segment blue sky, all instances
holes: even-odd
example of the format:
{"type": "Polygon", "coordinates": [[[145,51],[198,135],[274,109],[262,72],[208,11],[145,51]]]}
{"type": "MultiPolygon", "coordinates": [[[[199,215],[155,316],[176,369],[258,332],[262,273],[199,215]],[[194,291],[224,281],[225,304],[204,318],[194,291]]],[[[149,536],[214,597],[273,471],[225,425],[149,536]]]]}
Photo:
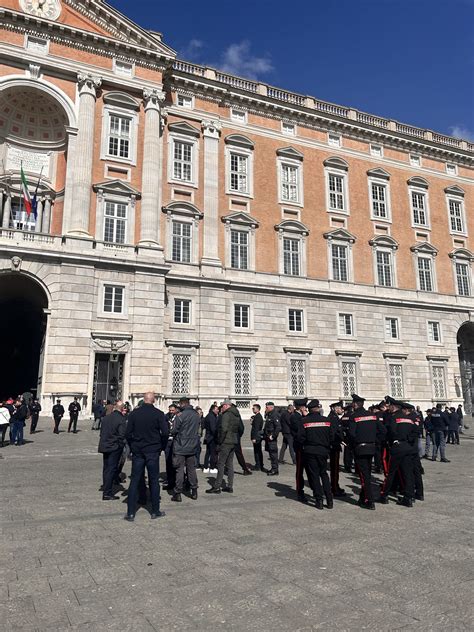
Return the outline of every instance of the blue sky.
{"type": "Polygon", "coordinates": [[[110,0],[113,5],[142,26],[162,32],[164,39],[182,58],[220,68],[242,76],[253,77],[276,86],[434,130],[474,140],[474,0],[292,0],[182,0],[176,2],[125,0],[110,0]]]}

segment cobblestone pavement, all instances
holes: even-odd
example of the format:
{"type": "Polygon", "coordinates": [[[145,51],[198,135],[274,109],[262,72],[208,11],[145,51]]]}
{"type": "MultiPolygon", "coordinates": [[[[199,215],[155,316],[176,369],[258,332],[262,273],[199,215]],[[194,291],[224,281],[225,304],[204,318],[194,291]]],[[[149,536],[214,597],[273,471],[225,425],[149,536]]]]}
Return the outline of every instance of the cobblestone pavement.
{"type": "MultiPolygon", "coordinates": [[[[1,513],[0,630],[109,630],[146,632],[156,630],[257,630],[261,631],[326,630],[474,630],[473,602],[474,573],[473,524],[472,519],[474,434],[462,437],[462,445],[448,448],[449,464],[425,462],[426,501],[410,509],[379,505],[374,513],[356,507],[354,494],[348,501],[336,501],[334,510],[318,511],[295,501],[293,490],[294,466],[285,464],[278,479],[257,472],[247,478],[237,474],[234,495],[208,496],[206,476],[200,473],[200,494],[197,503],[187,498],[177,507],[164,492],[165,519],[150,521],[148,511],[141,509],[134,524],[124,522],[125,505],[120,501],[102,502],[100,492],[101,458],[96,451],[99,433],[90,431],[90,422],[81,421],[82,433],[53,435],[51,420],[41,419],[38,432],[26,446],[0,449],[1,513]]],[[[352,479],[342,474],[342,484],[350,491],[357,489],[352,479]]],[[[244,452],[249,462],[252,453],[248,447],[244,452]]]]}

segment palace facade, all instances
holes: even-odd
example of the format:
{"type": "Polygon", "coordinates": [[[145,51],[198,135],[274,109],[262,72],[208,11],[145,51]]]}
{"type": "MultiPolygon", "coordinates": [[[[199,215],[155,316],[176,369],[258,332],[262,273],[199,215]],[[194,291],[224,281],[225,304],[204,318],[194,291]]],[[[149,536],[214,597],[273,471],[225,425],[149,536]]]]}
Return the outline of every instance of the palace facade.
{"type": "Polygon", "coordinates": [[[147,389],[155,389],[163,406],[186,393],[205,409],[212,401],[231,396],[245,412],[253,401],[273,400],[281,405],[299,395],[318,396],[326,405],[355,391],[374,401],[386,393],[427,406],[437,402],[464,403],[471,410],[474,315],[472,273],[474,226],[473,143],[179,60],[160,34],[144,30],[104,2],[96,0],[3,0],[1,8],[0,126],[1,192],[0,266],[0,315],[5,355],[0,380],[0,396],[36,388],[47,411],[55,398],[79,397],[87,411],[96,398],[112,399],[120,395],[135,403],[147,389]],[[36,217],[26,214],[20,190],[20,165],[38,202],[36,217]]]}

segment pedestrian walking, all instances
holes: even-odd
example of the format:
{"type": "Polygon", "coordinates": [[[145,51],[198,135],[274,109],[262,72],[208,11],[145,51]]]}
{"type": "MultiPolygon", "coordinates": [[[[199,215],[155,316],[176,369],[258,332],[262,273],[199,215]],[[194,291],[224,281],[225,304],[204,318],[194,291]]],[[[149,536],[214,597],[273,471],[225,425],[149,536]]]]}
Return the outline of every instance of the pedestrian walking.
{"type": "Polygon", "coordinates": [[[265,449],[269,454],[271,465],[270,471],[266,472],[268,476],[276,476],[279,474],[278,451],[278,436],[280,433],[281,428],[279,418],[273,402],[267,402],[265,406],[265,420],[263,432],[265,443],[265,449]]]}
{"type": "Polygon", "coordinates": [[[285,463],[284,459],[287,448],[288,449],[292,463],[296,465],[296,457],[293,444],[293,437],[291,433],[291,417],[295,410],[294,405],[290,404],[284,412],[280,416],[280,422],[282,438],[282,443],[279,455],[279,461],[280,465],[285,463]]]}
{"type": "Polygon", "coordinates": [[[436,461],[438,452],[440,453],[440,461],[446,463],[450,461],[446,457],[446,438],[448,433],[449,423],[445,412],[443,412],[440,403],[432,411],[430,420],[431,422],[433,441],[431,461],[436,461]]]}
{"type": "Polygon", "coordinates": [[[263,438],[263,431],[264,421],[261,412],[261,406],[258,404],[254,404],[252,408],[253,414],[251,418],[251,435],[250,435],[253,446],[255,462],[255,470],[259,471],[266,472],[264,465],[263,458],[262,444],[263,438]]]}
{"type": "Polygon", "coordinates": [[[39,415],[42,409],[42,408],[38,400],[36,398],[29,404],[30,420],[30,434],[35,434],[39,418],[39,415]]]}
{"type": "Polygon", "coordinates": [[[229,493],[233,493],[234,472],[233,461],[235,449],[244,431],[244,426],[239,412],[236,406],[229,400],[225,400],[221,405],[221,418],[218,430],[217,448],[218,456],[218,472],[214,484],[206,493],[219,494],[223,491],[229,493]],[[225,469],[227,471],[228,481],[223,486],[225,469]]]}
{"type": "MultiPolygon", "coordinates": [[[[74,397],[74,401],[69,404],[68,410],[70,417],[69,425],[68,428],[68,432],[71,432],[71,428],[73,429],[73,433],[76,434],[77,432],[77,427],[78,417],[81,410],[81,406],[78,401],[78,397],[74,397]]],[[[116,410],[115,406],[113,410],[116,410]]]]}
{"type": "Polygon", "coordinates": [[[216,447],[217,443],[218,421],[219,407],[216,405],[212,405],[203,421],[204,439],[204,444],[206,447],[206,451],[204,461],[204,468],[203,472],[209,474],[217,474],[217,454],[216,447]]]}
{"type": "Polygon", "coordinates": [[[28,408],[22,399],[18,398],[15,402],[14,406],[14,410],[10,421],[12,430],[11,440],[13,445],[20,446],[24,444],[24,429],[28,413],[28,408]]]}
{"type": "Polygon", "coordinates": [[[53,407],[52,411],[54,422],[54,429],[52,433],[59,434],[59,426],[62,419],[64,415],[65,411],[60,399],[57,399],[56,403],[53,407]]]}
{"type": "Polygon", "coordinates": [[[103,418],[100,430],[100,437],[98,450],[103,456],[103,471],[102,500],[107,501],[120,499],[113,492],[113,485],[118,476],[118,468],[125,443],[125,433],[126,429],[125,412],[122,400],[118,400],[114,406],[113,412],[103,418]]]}
{"type": "Polygon", "coordinates": [[[181,398],[178,405],[180,411],[174,419],[173,426],[171,433],[173,437],[173,463],[176,470],[176,482],[173,496],[171,500],[175,502],[182,502],[182,495],[184,487],[185,469],[190,487],[192,500],[197,500],[198,494],[198,482],[196,468],[196,456],[200,438],[199,434],[200,430],[201,418],[197,411],[193,408],[188,398],[181,398]]]}

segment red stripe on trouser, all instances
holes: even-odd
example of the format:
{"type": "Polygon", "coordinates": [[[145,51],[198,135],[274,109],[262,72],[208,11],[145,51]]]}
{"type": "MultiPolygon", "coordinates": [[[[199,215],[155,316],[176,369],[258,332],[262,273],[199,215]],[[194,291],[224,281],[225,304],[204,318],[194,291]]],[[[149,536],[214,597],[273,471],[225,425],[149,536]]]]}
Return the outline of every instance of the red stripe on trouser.
{"type": "Polygon", "coordinates": [[[382,451],[382,462],[384,471],[384,475],[387,476],[389,471],[389,464],[390,460],[389,453],[388,449],[385,446],[382,451]]]}
{"type": "Polygon", "coordinates": [[[389,471],[390,471],[391,457],[389,457],[388,462],[388,471],[385,475],[385,476],[381,491],[381,495],[384,495],[386,485],[389,471]]]}
{"type": "Polygon", "coordinates": [[[368,499],[367,498],[365,487],[364,479],[361,468],[356,464],[355,465],[356,469],[360,479],[362,491],[364,496],[364,500],[368,499]]]}
{"type": "Polygon", "coordinates": [[[303,450],[299,449],[296,452],[296,488],[297,492],[301,492],[301,488],[299,486],[299,482],[301,478],[302,474],[302,451],[303,450]]]}

